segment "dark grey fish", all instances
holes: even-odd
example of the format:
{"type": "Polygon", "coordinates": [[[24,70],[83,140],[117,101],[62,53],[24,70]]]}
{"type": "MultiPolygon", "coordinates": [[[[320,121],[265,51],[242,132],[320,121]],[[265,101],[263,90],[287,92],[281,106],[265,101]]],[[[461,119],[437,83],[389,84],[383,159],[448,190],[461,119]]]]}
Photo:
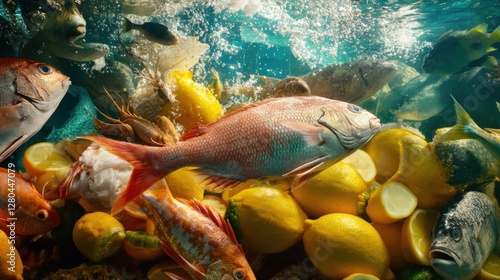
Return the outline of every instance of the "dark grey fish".
{"type": "Polygon", "coordinates": [[[446,279],[471,279],[480,272],[482,266],[491,252],[492,252],[499,238],[499,217],[496,199],[493,198],[493,192],[494,183],[490,182],[482,185],[460,193],[454,196],[440,213],[436,222],[432,235],[432,241],[430,249],[430,254],[431,264],[436,272],[446,279]]]}
{"type": "Polygon", "coordinates": [[[168,27],[162,24],[151,22],[147,22],[143,24],[135,24],[126,18],[125,17],[124,26],[124,32],[128,32],[132,30],[136,30],[142,33],[146,39],[161,44],[169,46],[171,45],[175,45],[179,43],[178,39],[173,33],[169,31],[168,27]]]}

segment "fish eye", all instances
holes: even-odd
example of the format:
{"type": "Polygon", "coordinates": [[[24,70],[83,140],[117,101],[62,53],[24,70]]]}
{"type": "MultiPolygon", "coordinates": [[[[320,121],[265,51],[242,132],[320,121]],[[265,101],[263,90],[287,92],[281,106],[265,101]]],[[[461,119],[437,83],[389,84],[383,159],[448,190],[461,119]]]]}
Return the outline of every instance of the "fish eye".
{"type": "Polygon", "coordinates": [[[234,279],[244,279],[246,277],[246,273],[243,269],[239,268],[240,269],[235,269],[232,274],[233,274],[234,279]]]}
{"type": "Polygon", "coordinates": [[[362,108],[356,105],[350,104],[348,105],[348,109],[352,112],[357,114],[362,112],[362,108]]]}
{"type": "Polygon", "coordinates": [[[45,221],[48,217],[48,212],[46,210],[42,209],[40,210],[38,210],[35,214],[36,219],[40,221],[45,221]]]}
{"type": "Polygon", "coordinates": [[[453,240],[457,242],[461,240],[462,235],[461,231],[459,227],[453,226],[450,231],[450,235],[453,240]]]}
{"type": "Polygon", "coordinates": [[[38,67],[39,71],[43,74],[50,74],[52,71],[51,67],[47,66],[49,65],[44,64],[40,64],[38,67]]]}

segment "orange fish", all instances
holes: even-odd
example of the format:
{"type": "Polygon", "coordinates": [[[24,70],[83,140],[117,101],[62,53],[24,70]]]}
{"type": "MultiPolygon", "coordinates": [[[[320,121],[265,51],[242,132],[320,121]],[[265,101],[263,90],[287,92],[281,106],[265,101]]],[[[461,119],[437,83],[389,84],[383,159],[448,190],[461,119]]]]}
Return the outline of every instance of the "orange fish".
{"type": "MultiPolygon", "coordinates": [[[[174,198],[168,188],[165,181],[161,180],[153,187],[134,200],[148,217],[155,225],[155,235],[160,239],[163,249],[168,255],[179,263],[193,279],[220,279],[249,280],[256,279],[250,267],[230,225],[219,213],[195,200],[188,201],[174,198]]],[[[180,276],[168,274],[174,279],[180,279],[180,276]]]]}
{"type": "Polygon", "coordinates": [[[0,161],[2,161],[18,148],[23,143],[40,130],[45,123],[53,113],[66,93],[71,83],[69,78],[51,66],[43,63],[31,60],[19,58],[0,58],[0,161]]]}
{"type": "Polygon", "coordinates": [[[368,141],[380,127],[380,119],[358,106],[344,102],[316,96],[299,96],[269,99],[246,106],[225,116],[214,123],[196,128],[184,135],[183,139],[174,145],[161,147],[152,147],[117,141],[100,137],[87,136],[82,138],[97,142],[103,148],[129,162],[134,167],[127,188],[119,195],[112,208],[114,214],[156,182],[178,168],[189,166],[199,166],[198,172],[206,178],[208,187],[214,189],[222,189],[248,179],[270,177],[293,176],[303,176],[326,168],[354,151],[368,141]]]}
{"type": "Polygon", "coordinates": [[[60,217],[57,213],[40,194],[31,183],[24,179],[21,173],[17,173],[12,169],[0,168],[0,230],[5,231],[8,236],[13,229],[17,235],[34,235],[43,234],[58,226],[61,222],[60,217]]]}

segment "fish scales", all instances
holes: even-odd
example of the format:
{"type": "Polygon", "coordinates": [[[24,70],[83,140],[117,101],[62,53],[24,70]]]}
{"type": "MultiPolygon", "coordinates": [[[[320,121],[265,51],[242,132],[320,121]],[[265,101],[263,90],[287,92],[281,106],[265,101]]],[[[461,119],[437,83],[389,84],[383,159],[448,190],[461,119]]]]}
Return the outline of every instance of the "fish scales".
{"type": "Polygon", "coordinates": [[[128,187],[120,194],[113,206],[112,212],[118,211],[127,203],[132,200],[157,181],[178,168],[186,166],[196,166],[200,174],[206,177],[214,189],[222,189],[241,181],[254,178],[275,177],[298,175],[302,176],[325,168],[344,157],[367,142],[380,127],[380,121],[377,117],[355,105],[340,101],[314,96],[305,96],[268,99],[245,107],[227,115],[213,123],[190,131],[175,145],[156,148],[127,143],[99,137],[88,136],[84,138],[94,141],[110,152],[128,161],[134,167],[128,187]]]}
{"type": "MultiPolygon", "coordinates": [[[[136,200],[146,214],[155,224],[155,234],[160,240],[164,249],[173,259],[177,260],[194,279],[204,279],[208,277],[215,277],[220,280],[226,274],[234,276],[235,271],[242,272],[245,277],[236,279],[256,279],[238,243],[234,243],[236,238],[228,236],[221,226],[205,215],[194,209],[191,204],[175,199],[167,188],[161,189],[157,184],[152,191],[145,192],[136,200]],[[222,263],[224,271],[212,271],[208,268],[215,263],[222,263]]],[[[226,223],[220,216],[219,223],[226,223]]]]}

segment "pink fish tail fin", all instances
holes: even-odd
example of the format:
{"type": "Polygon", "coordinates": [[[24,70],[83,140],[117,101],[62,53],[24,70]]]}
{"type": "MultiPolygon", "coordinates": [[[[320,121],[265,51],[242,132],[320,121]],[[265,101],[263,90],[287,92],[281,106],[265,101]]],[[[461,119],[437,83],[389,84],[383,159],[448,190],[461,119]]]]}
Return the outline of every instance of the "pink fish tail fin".
{"type": "Polygon", "coordinates": [[[128,203],[132,201],[159,180],[166,176],[168,172],[160,170],[153,165],[154,162],[151,158],[151,149],[158,149],[158,147],[151,147],[114,140],[101,137],[91,136],[80,137],[97,143],[103,148],[109,152],[114,154],[131,164],[133,168],[127,187],[119,194],[112,207],[111,214],[116,214],[125,207],[128,203]]]}

